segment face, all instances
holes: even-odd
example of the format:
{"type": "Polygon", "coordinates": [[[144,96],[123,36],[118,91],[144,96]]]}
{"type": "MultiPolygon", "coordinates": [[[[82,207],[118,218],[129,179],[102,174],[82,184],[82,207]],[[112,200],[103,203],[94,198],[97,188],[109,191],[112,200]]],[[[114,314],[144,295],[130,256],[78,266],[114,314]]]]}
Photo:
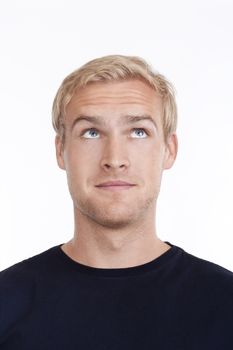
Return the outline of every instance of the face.
{"type": "Polygon", "coordinates": [[[86,219],[110,228],[120,228],[143,219],[150,213],[154,212],[163,170],[171,167],[176,157],[177,147],[176,135],[171,135],[165,144],[163,136],[162,121],[162,101],[153,89],[141,81],[133,80],[121,82],[103,82],[93,83],[79,90],[72,98],[66,109],[65,123],[66,135],[64,149],[59,136],[56,136],[56,154],[59,167],[66,170],[69,189],[74,205],[75,210],[78,215],[84,215],[86,219]],[[115,180],[120,180],[135,185],[127,187],[96,187],[102,183],[115,180]]]}

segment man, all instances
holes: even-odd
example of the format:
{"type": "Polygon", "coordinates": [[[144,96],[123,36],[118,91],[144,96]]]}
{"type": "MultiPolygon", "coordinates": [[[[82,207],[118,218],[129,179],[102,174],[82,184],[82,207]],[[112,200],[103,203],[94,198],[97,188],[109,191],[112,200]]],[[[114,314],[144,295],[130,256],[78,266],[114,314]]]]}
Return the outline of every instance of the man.
{"type": "Polygon", "coordinates": [[[18,263],[1,272],[0,281],[0,349],[102,349],[175,349],[180,350],[233,349],[233,273],[215,264],[193,256],[174,244],[159,239],[155,228],[156,206],[163,170],[171,168],[176,158],[177,150],[176,121],[177,117],[176,106],[172,85],[161,75],[153,71],[143,59],[116,55],[99,58],[89,62],[68,76],[63,82],[56,95],[53,106],[53,123],[56,133],[56,156],[59,167],[66,171],[69,190],[73,201],[74,213],[74,235],[70,241],[53,247],[35,256],[18,263]]]}

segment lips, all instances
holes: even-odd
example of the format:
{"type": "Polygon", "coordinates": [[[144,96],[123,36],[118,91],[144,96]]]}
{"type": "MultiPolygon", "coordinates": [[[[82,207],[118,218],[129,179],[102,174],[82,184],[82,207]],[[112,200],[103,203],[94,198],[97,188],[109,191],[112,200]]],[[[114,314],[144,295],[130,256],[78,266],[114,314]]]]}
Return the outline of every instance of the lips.
{"type": "Polygon", "coordinates": [[[110,181],[102,183],[96,186],[99,187],[103,187],[118,186],[135,186],[135,184],[133,184],[123,181],[117,180],[119,181],[110,181]]]}

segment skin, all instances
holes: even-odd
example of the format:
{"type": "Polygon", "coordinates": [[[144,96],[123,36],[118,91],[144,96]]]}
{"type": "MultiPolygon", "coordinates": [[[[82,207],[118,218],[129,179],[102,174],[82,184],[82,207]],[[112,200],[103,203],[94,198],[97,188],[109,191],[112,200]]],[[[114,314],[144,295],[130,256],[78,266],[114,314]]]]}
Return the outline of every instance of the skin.
{"type": "Polygon", "coordinates": [[[153,260],[168,250],[171,247],[159,239],[156,232],[156,205],[160,187],[163,170],[171,168],[175,160],[177,152],[177,137],[175,133],[170,135],[165,143],[163,134],[162,121],[162,100],[151,87],[139,80],[128,80],[130,81],[92,83],[81,89],[74,95],[67,106],[65,118],[65,143],[63,147],[61,138],[57,135],[55,141],[57,162],[60,168],[66,171],[69,190],[73,201],[74,213],[74,237],[60,248],[72,259],[85,265],[100,268],[120,268],[136,266],[153,260]],[[137,185],[127,190],[113,192],[97,188],[96,185],[109,180],[123,180],[137,185]],[[122,117],[129,115],[151,115],[157,126],[147,120],[138,121],[129,125],[122,121],[122,117]],[[81,121],[72,128],[73,121],[80,115],[95,116],[106,123],[100,126],[88,121],[81,121]],[[88,128],[93,130],[83,131],[88,128]]]}

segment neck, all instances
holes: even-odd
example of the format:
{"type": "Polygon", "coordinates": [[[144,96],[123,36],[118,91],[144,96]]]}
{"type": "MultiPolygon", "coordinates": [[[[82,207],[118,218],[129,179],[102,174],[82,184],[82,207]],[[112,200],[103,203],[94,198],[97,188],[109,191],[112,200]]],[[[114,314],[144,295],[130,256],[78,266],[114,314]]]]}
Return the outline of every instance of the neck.
{"type": "Polygon", "coordinates": [[[130,225],[126,225],[123,227],[116,227],[112,228],[100,225],[81,213],[78,209],[74,209],[75,225],[74,237],[68,242],[62,246],[62,250],[70,257],[74,260],[85,265],[100,268],[122,268],[135,266],[143,264],[153,260],[168,250],[171,247],[157,237],[155,225],[155,213],[144,218],[140,218],[140,222],[134,222],[130,225]]]}

